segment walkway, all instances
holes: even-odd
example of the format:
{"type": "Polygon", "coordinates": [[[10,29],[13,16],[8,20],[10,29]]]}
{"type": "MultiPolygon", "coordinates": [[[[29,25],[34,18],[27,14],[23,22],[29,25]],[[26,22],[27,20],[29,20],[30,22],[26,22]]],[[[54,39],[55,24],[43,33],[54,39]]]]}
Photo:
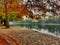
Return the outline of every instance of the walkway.
{"type": "Polygon", "coordinates": [[[23,27],[16,26],[12,26],[8,29],[3,28],[5,27],[0,27],[0,45],[60,45],[60,38],[53,37],[53,36],[40,33],[39,33],[35,31],[31,31],[33,30],[23,27]]]}

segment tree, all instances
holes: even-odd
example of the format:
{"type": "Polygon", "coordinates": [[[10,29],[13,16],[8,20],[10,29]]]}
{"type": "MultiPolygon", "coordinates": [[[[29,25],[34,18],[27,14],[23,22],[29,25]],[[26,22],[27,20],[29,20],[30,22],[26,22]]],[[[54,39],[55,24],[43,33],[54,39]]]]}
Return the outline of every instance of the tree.
{"type": "Polygon", "coordinates": [[[5,23],[6,28],[9,28],[9,24],[8,15],[7,4],[7,0],[4,0],[5,12],[6,15],[5,16],[4,25],[5,23]]]}

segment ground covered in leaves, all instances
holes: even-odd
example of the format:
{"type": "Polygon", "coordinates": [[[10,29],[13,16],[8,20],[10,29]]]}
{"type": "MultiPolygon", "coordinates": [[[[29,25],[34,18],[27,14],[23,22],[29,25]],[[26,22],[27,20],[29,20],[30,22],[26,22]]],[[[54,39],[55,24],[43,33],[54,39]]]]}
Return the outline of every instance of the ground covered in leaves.
{"type": "Polygon", "coordinates": [[[6,45],[12,44],[15,45],[60,45],[60,38],[55,37],[50,35],[43,34],[35,31],[32,31],[32,29],[30,29],[22,27],[16,26],[14,26],[12,27],[8,29],[7,29],[0,27],[0,31],[1,35],[0,33],[0,39],[1,39],[3,40],[1,41],[0,41],[0,45],[4,45],[1,43],[3,43],[6,45]],[[3,38],[1,37],[5,37],[5,38],[2,39],[3,38]],[[5,42],[2,41],[4,41],[5,39],[5,42]],[[6,42],[7,44],[5,44],[6,42]]]}

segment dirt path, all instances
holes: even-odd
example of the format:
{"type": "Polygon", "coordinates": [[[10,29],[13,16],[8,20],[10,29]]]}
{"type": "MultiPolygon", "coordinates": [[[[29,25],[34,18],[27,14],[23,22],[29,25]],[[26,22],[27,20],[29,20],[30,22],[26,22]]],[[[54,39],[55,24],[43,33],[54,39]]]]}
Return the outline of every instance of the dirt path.
{"type": "MultiPolygon", "coordinates": [[[[53,36],[40,33],[33,31],[30,29],[22,27],[17,26],[13,26],[13,27],[8,28],[10,29],[6,29],[3,27],[4,28],[0,27],[1,32],[0,30],[0,40],[1,38],[2,37],[3,37],[2,41],[4,39],[6,41],[3,43],[8,43],[5,45],[10,45],[8,44],[12,45],[10,44],[15,45],[60,45],[60,38],[57,38],[53,36]]],[[[3,44],[2,43],[2,45],[3,45],[3,44]]],[[[0,42],[1,42],[1,41],[0,41],[0,42]]]]}
{"type": "Polygon", "coordinates": [[[12,28],[11,26],[9,29],[5,29],[4,25],[3,27],[2,25],[0,28],[0,45],[21,45],[21,43],[16,40],[13,36],[8,34],[10,31],[15,30],[15,27],[12,28]]]}
{"type": "Polygon", "coordinates": [[[8,35],[0,33],[0,45],[21,45],[15,38],[10,35],[8,35]]]}

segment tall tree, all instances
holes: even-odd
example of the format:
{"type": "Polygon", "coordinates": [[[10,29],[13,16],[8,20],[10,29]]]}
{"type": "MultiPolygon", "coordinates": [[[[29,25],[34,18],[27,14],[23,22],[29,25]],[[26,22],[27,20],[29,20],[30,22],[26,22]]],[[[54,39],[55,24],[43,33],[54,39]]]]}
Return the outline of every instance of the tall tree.
{"type": "Polygon", "coordinates": [[[9,22],[8,15],[7,4],[7,0],[4,0],[5,12],[6,15],[4,16],[6,17],[4,21],[4,23],[7,29],[8,27],[9,29],[9,22]]]}

